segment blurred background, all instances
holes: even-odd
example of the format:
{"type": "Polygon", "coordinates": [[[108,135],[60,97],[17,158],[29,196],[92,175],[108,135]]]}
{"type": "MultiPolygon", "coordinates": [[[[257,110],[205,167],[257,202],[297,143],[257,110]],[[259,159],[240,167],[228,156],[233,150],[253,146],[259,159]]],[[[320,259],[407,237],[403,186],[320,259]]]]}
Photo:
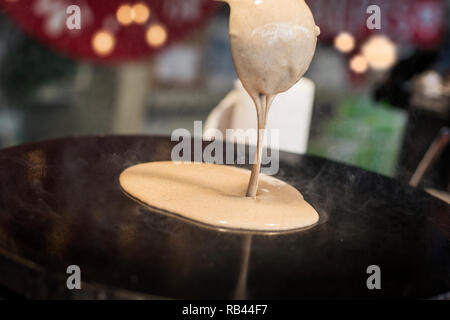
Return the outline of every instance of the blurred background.
{"type": "MultiPolygon", "coordinates": [[[[39,140],[65,136],[99,134],[147,134],[170,135],[175,128],[193,129],[193,120],[204,120],[233,87],[236,76],[230,53],[228,34],[228,5],[210,0],[72,0],[0,0],[0,148],[39,140]],[[69,29],[68,20],[77,11],[66,11],[72,3],[81,7],[81,28],[69,29]]],[[[322,31],[314,60],[306,76],[316,84],[313,115],[307,153],[351,164],[392,177],[408,183],[429,149],[428,157],[421,167],[427,169],[419,186],[449,192],[450,157],[445,128],[449,125],[450,93],[450,0],[307,0],[322,31]],[[381,7],[381,30],[370,30],[366,23],[370,15],[366,11],[371,4],[381,7]]],[[[69,20],[73,27],[77,20],[69,20]]]]}

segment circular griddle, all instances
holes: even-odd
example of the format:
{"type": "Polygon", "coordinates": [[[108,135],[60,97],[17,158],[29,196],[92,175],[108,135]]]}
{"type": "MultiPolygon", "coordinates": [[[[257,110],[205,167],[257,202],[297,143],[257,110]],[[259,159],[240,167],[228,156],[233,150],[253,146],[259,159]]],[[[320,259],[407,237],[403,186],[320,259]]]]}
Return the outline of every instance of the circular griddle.
{"type": "Polygon", "coordinates": [[[176,144],[166,137],[119,136],[115,137],[90,137],[61,139],[20,146],[0,151],[0,284],[25,297],[38,298],[210,298],[258,298],[429,298],[450,292],[450,206],[425,193],[380,175],[320,158],[281,153],[280,170],[277,176],[297,187],[320,214],[319,225],[295,233],[265,234],[236,233],[204,227],[145,207],[129,198],[120,188],[118,177],[125,168],[142,162],[170,160],[171,149],[176,144]],[[77,265],[81,268],[82,290],[68,290],[66,286],[68,265],[77,265]],[[381,290],[368,290],[366,268],[375,264],[381,268],[381,290]]]}

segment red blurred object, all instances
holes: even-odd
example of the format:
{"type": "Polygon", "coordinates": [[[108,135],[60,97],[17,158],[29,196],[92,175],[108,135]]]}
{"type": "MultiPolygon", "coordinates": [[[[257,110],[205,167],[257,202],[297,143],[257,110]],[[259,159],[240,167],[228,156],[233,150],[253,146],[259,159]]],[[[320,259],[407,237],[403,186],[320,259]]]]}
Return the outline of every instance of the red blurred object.
{"type": "Polygon", "coordinates": [[[412,28],[412,32],[411,32],[413,41],[425,47],[433,47],[439,44],[445,32],[445,21],[444,14],[445,10],[443,1],[437,0],[416,0],[410,10],[409,23],[412,28]]]}
{"type": "Polygon", "coordinates": [[[445,5],[443,0],[373,0],[369,1],[363,0],[306,0],[310,6],[315,16],[316,22],[320,27],[322,32],[319,39],[323,41],[332,41],[337,34],[342,31],[346,31],[352,33],[360,44],[363,41],[373,33],[379,33],[384,34],[399,43],[408,44],[416,47],[428,49],[438,46],[441,42],[443,38],[445,30],[445,5]],[[381,30],[369,30],[366,25],[366,21],[369,16],[366,12],[368,5],[378,5],[381,10],[381,30]]]}
{"type": "Polygon", "coordinates": [[[218,5],[215,1],[209,0],[69,0],[0,0],[5,12],[25,30],[43,43],[72,57],[101,62],[120,62],[132,60],[152,55],[174,41],[186,35],[206,22],[211,17],[218,5]],[[149,8],[150,15],[147,21],[141,24],[135,23],[126,26],[119,23],[116,17],[116,12],[121,5],[128,4],[132,6],[139,3],[149,8]],[[103,30],[113,36],[115,45],[112,51],[100,56],[93,48],[92,42],[95,34],[103,30]],[[167,39],[161,47],[152,46],[147,43],[146,34],[149,27],[156,23],[163,26],[167,32],[167,39]],[[81,30],[69,30],[66,25],[67,18],[71,15],[65,12],[70,5],[78,5],[81,10],[81,30]]]}

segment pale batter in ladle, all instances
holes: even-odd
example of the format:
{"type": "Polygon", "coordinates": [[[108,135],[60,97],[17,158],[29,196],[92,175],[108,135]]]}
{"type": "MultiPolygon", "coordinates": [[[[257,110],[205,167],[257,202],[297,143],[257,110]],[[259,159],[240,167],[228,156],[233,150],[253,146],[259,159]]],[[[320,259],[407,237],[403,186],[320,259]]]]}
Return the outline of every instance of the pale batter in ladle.
{"type": "Polygon", "coordinates": [[[304,0],[219,0],[229,3],[231,9],[230,20],[230,33],[231,49],[234,63],[241,82],[255,103],[257,114],[258,131],[257,152],[246,196],[255,197],[257,192],[264,132],[270,107],[276,95],[289,89],[298,82],[307,70],[312,60],[316,47],[317,37],[320,33],[319,29],[315,24],[313,16],[304,0]]]}

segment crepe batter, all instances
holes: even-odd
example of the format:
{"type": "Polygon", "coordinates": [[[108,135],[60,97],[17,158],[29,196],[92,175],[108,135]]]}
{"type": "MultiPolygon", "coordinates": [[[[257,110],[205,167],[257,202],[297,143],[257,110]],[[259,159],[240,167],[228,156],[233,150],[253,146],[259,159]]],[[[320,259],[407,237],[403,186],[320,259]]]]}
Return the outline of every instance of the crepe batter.
{"type": "Polygon", "coordinates": [[[233,167],[208,164],[178,164],[171,162],[158,162],[143,164],[130,168],[123,172],[120,178],[120,183],[124,190],[137,199],[151,206],[206,224],[220,227],[267,231],[282,231],[305,227],[316,223],[320,217],[295,188],[277,179],[260,174],[263,139],[269,109],[276,95],[291,88],[306,72],[314,55],[319,29],[315,24],[311,11],[304,0],[220,0],[228,3],[231,7],[230,24],[230,37],[233,60],[241,82],[255,103],[258,119],[258,134],[256,160],[251,172],[233,167]]]}
{"type": "Polygon", "coordinates": [[[305,201],[300,193],[295,188],[284,182],[269,176],[261,175],[260,186],[256,199],[243,197],[251,171],[228,166],[209,164],[191,163],[185,164],[168,161],[146,163],[131,167],[123,172],[120,177],[120,184],[129,194],[148,205],[195,221],[214,226],[251,230],[262,230],[271,231],[295,229],[305,227],[317,222],[318,216],[314,209],[305,201]]]}

